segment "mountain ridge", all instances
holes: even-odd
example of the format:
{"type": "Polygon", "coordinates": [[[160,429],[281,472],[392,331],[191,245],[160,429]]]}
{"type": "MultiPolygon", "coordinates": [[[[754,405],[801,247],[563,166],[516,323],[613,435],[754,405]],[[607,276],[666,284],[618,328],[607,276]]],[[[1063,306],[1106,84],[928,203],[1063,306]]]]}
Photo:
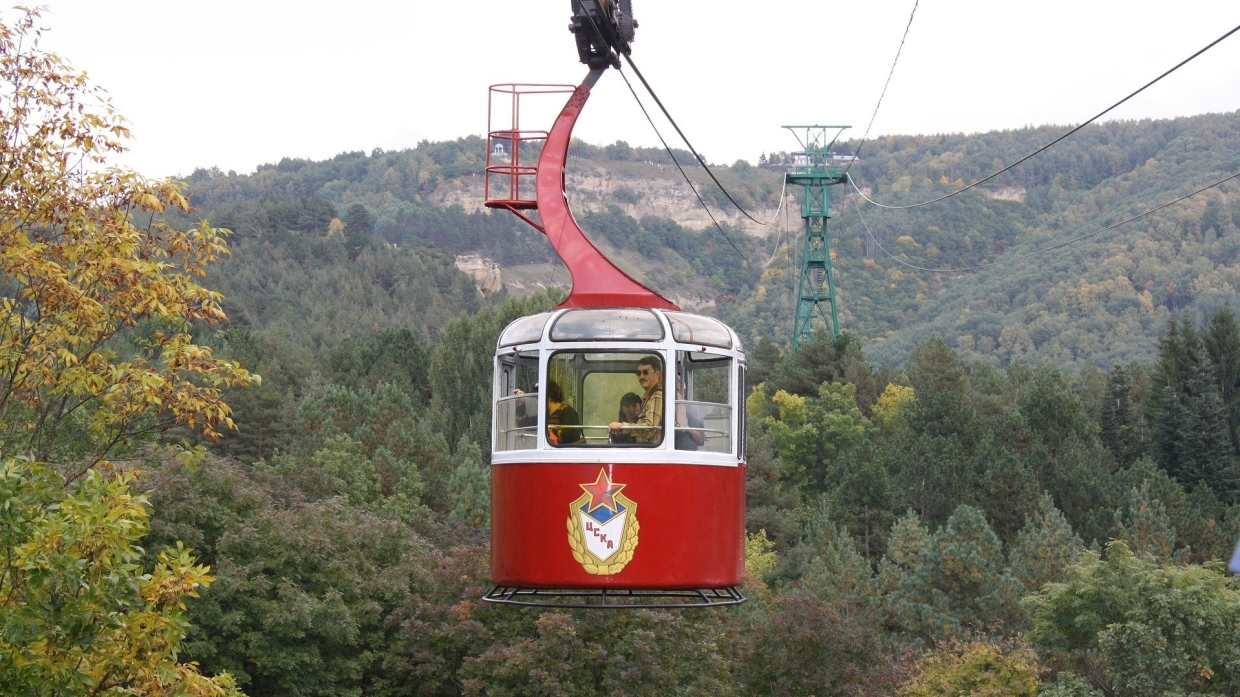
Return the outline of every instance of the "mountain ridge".
{"type": "MultiPolygon", "coordinates": [[[[974,190],[923,208],[891,212],[863,204],[850,192],[835,193],[831,233],[842,322],[878,361],[899,364],[918,343],[937,333],[968,358],[1003,366],[1014,361],[1099,362],[1149,360],[1153,339],[1174,310],[1203,315],[1236,298],[1240,275],[1234,248],[1240,248],[1240,222],[1234,200],[1240,188],[1229,184],[1103,236],[1051,254],[969,273],[920,271],[894,262],[878,245],[906,264],[941,269],[990,264],[1006,254],[1030,252],[1146,210],[1240,169],[1240,113],[1093,124],[1050,151],[974,190]]],[[[743,262],[707,220],[665,151],[624,145],[595,146],[574,140],[567,175],[569,199],[586,233],[624,269],[666,295],[702,299],[698,308],[732,322],[750,342],[761,336],[786,344],[790,334],[797,251],[787,243],[801,224],[792,204],[775,230],[760,236],[757,226],[745,226],[700,167],[685,167],[749,261],[743,262]]],[[[284,160],[243,176],[199,169],[188,178],[191,199],[213,223],[237,229],[237,243],[244,246],[252,228],[290,226],[267,213],[291,201],[321,201],[332,209],[303,233],[322,237],[331,219],[359,206],[371,221],[366,233],[397,247],[415,243],[494,261],[502,278],[514,281],[504,294],[564,283],[568,276],[543,237],[513,217],[481,209],[483,139],[468,137],[397,152],[345,153],[326,161],[284,160]]],[[[1057,128],[1047,126],[970,135],[886,136],[869,141],[851,174],[872,199],[895,204],[933,198],[983,176],[1055,137],[1057,128]]],[[[744,161],[714,168],[731,193],[758,217],[769,216],[779,205],[781,173],[789,154],[772,151],[758,167],[744,161]]],[[[844,141],[838,152],[855,152],[857,141],[844,141]]]]}

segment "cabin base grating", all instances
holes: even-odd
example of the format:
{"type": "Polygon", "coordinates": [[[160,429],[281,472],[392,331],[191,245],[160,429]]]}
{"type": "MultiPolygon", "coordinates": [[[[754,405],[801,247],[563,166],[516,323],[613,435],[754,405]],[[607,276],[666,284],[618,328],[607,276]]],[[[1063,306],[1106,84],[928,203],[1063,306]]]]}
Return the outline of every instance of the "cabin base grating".
{"type": "Polygon", "coordinates": [[[738,605],[748,600],[737,587],[690,589],[559,589],[495,586],[482,597],[485,602],[530,607],[542,607],[572,609],[686,609],[738,605]]]}

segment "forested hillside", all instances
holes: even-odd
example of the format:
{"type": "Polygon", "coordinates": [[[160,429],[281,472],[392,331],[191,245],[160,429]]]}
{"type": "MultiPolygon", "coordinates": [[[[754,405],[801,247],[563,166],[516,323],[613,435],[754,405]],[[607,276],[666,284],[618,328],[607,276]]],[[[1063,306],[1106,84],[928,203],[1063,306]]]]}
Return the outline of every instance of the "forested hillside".
{"type": "MultiPolygon", "coordinates": [[[[1240,532],[1240,322],[1232,305],[1240,220],[1229,187],[1069,250],[974,274],[902,272],[868,242],[851,199],[840,200],[836,242],[846,333],[820,332],[794,355],[787,351],[791,282],[788,250],[728,222],[748,264],[713,229],[697,230],[667,207],[668,160],[655,150],[574,144],[574,162],[618,202],[583,207],[580,219],[597,241],[660,288],[688,294],[744,331],[748,344],[744,605],[706,610],[533,610],[481,602],[488,584],[492,357],[502,327],[560,302],[559,287],[483,295],[455,265],[455,253],[478,252],[510,268],[551,270],[547,243],[512,219],[441,203],[468,199],[483,154],[477,138],[316,162],[284,161],[248,175],[199,170],[182,186],[119,171],[77,169],[124,149],[128,128],[95,100],[87,78],[38,47],[38,9],[0,26],[0,78],[15,107],[0,110],[0,589],[0,694],[108,697],[358,697],[548,695],[1093,696],[1240,695],[1240,583],[1222,567],[1240,532]]],[[[921,209],[870,213],[870,229],[892,254],[924,267],[976,265],[1096,228],[1237,168],[1240,114],[1098,126],[986,190],[921,209]]],[[[1049,138],[1050,128],[971,136],[891,138],[869,144],[855,173],[874,198],[895,203],[941,194],[1049,138]]],[[[725,183],[758,209],[777,206],[781,152],[724,170],[725,183]]]]}
{"type": "MultiPolygon", "coordinates": [[[[1172,311],[1190,310],[1197,318],[1235,298],[1240,209],[1235,204],[1240,187],[1232,182],[1165,211],[1061,250],[974,273],[928,273],[902,267],[871,247],[853,203],[842,205],[840,283],[855,308],[852,321],[866,337],[889,339],[870,353],[881,360],[901,360],[915,344],[938,333],[967,354],[1002,364],[1020,360],[1077,364],[1086,358],[1104,366],[1116,361],[1150,358],[1149,347],[1172,311]],[[862,312],[870,303],[891,314],[862,312]]],[[[971,192],[944,202],[905,212],[862,207],[862,216],[882,245],[902,260],[930,268],[952,268],[998,261],[1102,228],[1240,171],[1240,118],[1236,113],[1159,121],[1121,122],[1092,126],[1044,154],[987,184],[989,195],[1017,196],[1023,200],[1009,201],[971,192]]],[[[869,144],[853,173],[880,203],[897,204],[928,200],[986,175],[1056,136],[1062,129],[1044,128],[970,136],[888,138],[869,144]]]]}
{"type": "MultiPolygon", "coordinates": [[[[1240,113],[1157,121],[1115,122],[1094,126],[981,188],[930,206],[906,210],[881,210],[840,189],[832,225],[842,324],[862,340],[875,360],[900,364],[917,344],[937,334],[968,356],[1002,366],[1017,361],[1107,364],[1151,357],[1152,342],[1172,311],[1188,310],[1199,318],[1235,297],[1240,226],[1234,182],[1127,226],[1050,253],[967,273],[949,269],[995,263],[1112,224],[1240,169],[1240,113]],[[926,272],[897,262],[946,270],[926,272]]],[[[435,254],[427,244],[451,254],[475,253],[495,261],[520,294],[540,285],[565,287],[568,277],[541,236],[511,216],[480,209],[483,141],[466,138],[400,152],[347,153],[325,162],[285,160],[247,175],[198,170],[187,181],[197,214],[234,231],[235,254],[215,271],[239,321],[256,328],[274,327],[271,306],[297,317],[329,311],[330,305],[301,290],[291,276],[327,273],[337,264],[324,240],[333,236],[347,247],[353,285],[340,295],[341,282],[310,285],[357,308],[359,303],[387,316],[416,296],[418,307],[435,315],[428,289],[450,287],[448,257],[435,254]],[[392,290],[402,273],[414,273],[413,256],[432,267],[422,289],[392,290]],[[373,306],[383,294],[394,300],[393,310],[373,306]],[[282,302],[271,303],[273,287],[282,302]]],[[[746,336],[788,341],[795,277],[790,236],[799,225],[793,206],[792,233],[741,225],[734,210],[723,225],[748,259],[744,261],[713,227],[693,228],[696,204],[664,152],[617,143],[606,147],[575,143],[568,186],[584,228],[620,265],[666,294],[733,322],[746,336]]],[[[892,205],[928,200],[993,171],[1054,137],[1062,129],[1049,127],[973,135],[890,137],[868,142],[851,174],[872,199],[892,205]]],[[[772,152],[758,167],[742,162],[718,168],[725,184],[744,205],[769,214],[778,205],[780,172],[788,153],[772,152]]],[[[726,200],[700,168],[688,168],[713,206],[727,214],[726,200]]],[[[443,317],[416,324],[433,332],[443,317]]],[[[845,141],[838,149],[845,154],[858,143],[845,141]]],[[[462,307],[448,291],[446,305],[462,307]]]]}

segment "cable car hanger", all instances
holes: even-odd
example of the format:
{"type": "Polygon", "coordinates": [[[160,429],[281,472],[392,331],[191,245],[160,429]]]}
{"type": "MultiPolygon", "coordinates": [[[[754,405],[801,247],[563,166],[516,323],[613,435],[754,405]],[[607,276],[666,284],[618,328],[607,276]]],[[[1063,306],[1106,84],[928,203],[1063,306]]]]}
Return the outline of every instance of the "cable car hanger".
{"type": "Polygon", "coordinates": [[[528,606],[601,609],[694,608],[744,603],[745,483],[744,352],[736,333],[719,320],[683,312],[671,301],[620,270],[583,234],[567,204],[565,170],[572,130],[594,86],[609,67],[619,68],[635,32],[630,0],[572,0],[572,30],[580,59],[590,70],[580,85],[503,84],[491,86],[484,205],[508,210],[545,234],[571,275],[571,292],[555,311],[516,319],[502,333],[496,345],[492,420],[490,589],[483,598],[487,602],[528,606]],[[549,131],[525,129],[520,123],[521,98],[561,93],[568,97],[549,131]],[[635,415],[624,414],[624,400],[631,396],[641,403],[635,415]],[[512,122],[495,122],[507,108],[512,122]]]}
{"type": "MultiPolygon", "coordinates": [[[[609,66],[619,69],[618,51],[628,51],[636,24],[632,19],[630,0],[573,0],[574,13],[570,30],[575,34],[579,57],[591,70],[576,88],[547,133],[522,130],[515,112],[511,128],[488,131],[491,140],[509,144],[507,163],[493,164],[494,148],[487,149],[486,207],[510,210],[545,234],[552,246],[568,268],[571,278],[571,292],[559,308],[612,307],[642,307],[673,310],[680,309],[675,303],[637,281],[616,266],[584,235],[569,209],[566,191],[565,169],[573,128],[595,85],[609,66]],[[521,164],[519,158],[522,141],[543,140],[536,168],[521,164]],[[534,181],[534,198],[523,197],[521,181],[532,177],[534,181]],[[521,211],[537,209],[538,222],[521,211]],[[500,190],[496,196],[493,179],[499,179],[500,190]]],[[[492,87],[493,96],[497,89],[512,90],[514,105],[519,105],[520,94],[555,92],[554,85],[506,85],[492,87]]]]}

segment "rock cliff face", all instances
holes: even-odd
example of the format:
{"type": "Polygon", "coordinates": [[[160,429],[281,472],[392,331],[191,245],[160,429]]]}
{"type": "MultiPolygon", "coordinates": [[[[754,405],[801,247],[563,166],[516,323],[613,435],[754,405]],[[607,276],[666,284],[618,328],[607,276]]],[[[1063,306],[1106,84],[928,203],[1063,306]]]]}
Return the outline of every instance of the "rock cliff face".
{"type": "MultiPolygon", "coordinates": [[[[588,169],[573,171],[571,162],[567,178],[568,197],[573,210],[579,213],[605,210],[613,204],[635,218],[651,215],[671,219],[683,226],[700,229],[712,226],[710,219],[678,172],[672,166],[627,164],[632,173],[619,173],[586,165],[588,169]]],[[[483,177],[468,177],[446,183],[431,195],[431,201],[442,206],[461,205],[467,212],[483,208],[483,177]]],[[[712,206],[712,211],[718,220],[743,228],[751,235],[764,237],[774,232],[776,225],[762,226],[747,219],[729,204],[725,206],[712,206]]],[[[749,210],[759,220],[769,220],[776,210],[768,206],[755,206],[749,210]]],[[[704,184],[694,181],[700,192],[704,184]]]]}
{"type": "Polygon", "coordinates": [[[461,271],[472,277],[478,290],[484,294],[494,293],[503,287],[500,265],[490,259],[486,259],[474,254],[468,255],[459,255],[455,257],[455,266],[461,271]]]}
{"type": "Polygon", "coordinates": [[[978,188],[983,194],[993,199],[1011,201],[1024,202],[1026,197],[1027,191],[1024,187],[1006,187],[998,189],[992,189],[978,188]]]}

